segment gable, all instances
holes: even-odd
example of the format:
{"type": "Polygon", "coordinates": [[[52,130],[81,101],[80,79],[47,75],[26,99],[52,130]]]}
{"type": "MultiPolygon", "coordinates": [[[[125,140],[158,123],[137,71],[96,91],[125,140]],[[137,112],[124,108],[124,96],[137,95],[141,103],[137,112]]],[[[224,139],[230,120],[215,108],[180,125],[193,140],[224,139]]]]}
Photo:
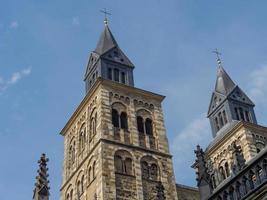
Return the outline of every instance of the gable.
{"type": "Polygon", "coordinates": [[[215,111],[217,107],[221,105],[222,103],[226,98],[227,97],[217,92],[213,92],[212,95],[209,106],[208,112],[208,116],[214,111],[215,111]]]}
{"type": "Polygon", "coordinates": [[[240,102],[246,104],[250,105],[251,106],[255,106],[251,99],[237,86],[236,86],[233,91],[229,94],[228,99],[229,99],[240,102]]]}
{"type": "Polygon", "coordinates": [[[118,63],[129,66],[130,67],[134,67],[134,66],[127,56],[123,53],[121,49],[117,47],[115,47],[113,48],[108,51],[103,55],[100,57],[106,59],[110,61],[118,63]]]}
{"type": "Polygon", "coordinates": [[[89,59],[86,69],[85,75],[84,77],[86,78],[88,76],[91,69],[98,61],[99,59],[99,55],[93,52],[92,54],[91,52],[89,59]]]}

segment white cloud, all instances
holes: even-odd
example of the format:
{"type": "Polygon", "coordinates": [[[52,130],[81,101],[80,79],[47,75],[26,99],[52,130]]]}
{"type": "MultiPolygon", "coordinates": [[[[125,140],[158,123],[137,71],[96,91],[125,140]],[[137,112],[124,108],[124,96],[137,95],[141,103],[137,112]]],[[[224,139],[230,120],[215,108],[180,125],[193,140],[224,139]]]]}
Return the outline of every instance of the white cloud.
{"type": "Polygon", "coordinates": [[[11,29],[15,29],[18,28],[18,24],[19,25],[17,21],[12,21],[9,26],[11,29]]]}
{"type": "Polygon", "coordinates": [[[196,149],[196,145],[200,145],[204,149],[208,144],[211,140],[211,131],[208,119],[206,118],[206,114],[202,114],[196,118],[187,126],[179,133],[175,137],[170,144],[172,154],[174,155],[173,160],[175,168],[176,175],[179,181],[185,184],[189,184],[189,180],[193,180],[195,176],[192,168],[191,170],[191,166],[195,159],[194,149],[196,149]]]}
{"type": "Polygon", "coordinates": [[[207,144],[211,139],[211,131],[208,119],[206,118],[206,114],[202,114],[197,118],[195,119],[179,133],[177,135],[174,139],[171,144],[171,147],[172,151],[179,155],[178,158],[183,157],[186,155],[192,154],[192,150],[195,149],[196,145],[198,144],[203,145],[207,145],[207,144]]]}
{"type": "Polygon", "coordinates": [[[267,64],[265,65],[264,65],[260,68],[253,71],[250,76],[249,87],[249,95],[253,101],[254,101],[257,103],[265,103],[267,98],[267,86],[266,88],[267,82],[267,64]]]}
{"type": "Polygon", "coordinates": [[[73,25],[79,25],[80,23],[79,17],[73,17],[72,22],[73,25]]]}
{"type": "Polygon", "coordinates": [[[30,75],[31,71],[31,67],[29,67],[27,68],[22,70],[18,72],[13,73],[11,77],[7,80],[6,81],[2,78],[0,76],[0,94],[10,87],[11,86],[17,83],[18,83],[19,80],[29,75],[30,75]]]}

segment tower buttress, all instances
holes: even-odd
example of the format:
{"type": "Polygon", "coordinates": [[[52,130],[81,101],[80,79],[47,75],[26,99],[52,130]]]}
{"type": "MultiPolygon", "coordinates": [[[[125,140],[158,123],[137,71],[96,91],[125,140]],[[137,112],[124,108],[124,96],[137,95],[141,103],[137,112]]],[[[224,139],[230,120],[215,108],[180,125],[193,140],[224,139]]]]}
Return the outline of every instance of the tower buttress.
{"type": "Polygon", "coordinates": [[[48,185],[49,184],[48,175],[48,170],[47,165],[48,159],[45,154],[42,154],[42,155],[39,161],[38,160],[39,166],[39,168],[37,172],[38,174],[36,177],[36,181],[34,190],[33,199],[34,200],[49,200],[49,189],[50,189],[48,185]]]}

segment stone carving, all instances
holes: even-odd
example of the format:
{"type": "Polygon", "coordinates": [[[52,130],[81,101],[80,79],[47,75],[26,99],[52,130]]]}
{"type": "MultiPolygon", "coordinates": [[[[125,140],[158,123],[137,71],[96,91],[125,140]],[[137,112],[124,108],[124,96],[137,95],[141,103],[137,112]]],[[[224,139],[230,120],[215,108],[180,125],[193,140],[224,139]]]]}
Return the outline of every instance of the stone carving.
{"type": "Polygon", "coordinates": [[[241,146],[236,144],[236,142],[234,142],[232,143],[233,157],[233,163],[232,170],[234,174],[236,173],[245,167],[245,164],[246,160],[245,160],[243,155],[241,146]]]}

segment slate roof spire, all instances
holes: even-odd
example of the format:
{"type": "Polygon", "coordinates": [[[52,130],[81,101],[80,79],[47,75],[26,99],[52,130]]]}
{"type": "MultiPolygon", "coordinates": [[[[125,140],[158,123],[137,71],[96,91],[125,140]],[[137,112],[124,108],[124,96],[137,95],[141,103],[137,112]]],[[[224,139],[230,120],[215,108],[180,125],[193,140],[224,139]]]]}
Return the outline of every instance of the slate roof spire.
{"type": "Polygon", "coordinates": [[[215,87],[215,91],[221,94],[226,96],[233,90],[236,85],[227,73],[222,66],[223,65],[219,65],[218,67],[217,74],[217,78],[215,87]]]}
{"type": "Polygon", "coordinates": [[[48,170],[47,165],[48,159],[45,154],[42,154],[40,160],[38,161],[39,165],[39,169],[37,171],[38,175],[36,176],[36,180],[33,197],[33,200],[49,200],[49,189],[50,189],[48,185],[49,183],[48,176],[48,170]]]}
{"type": "Polygon", "coordinates": [[[109,27],[105,17],[105,24],[104,29],[100,37],[96,46],[95,50],[91,52],[89,60],[87,65],[85,74],[84,79],[85,82],[86,94],[90,91],[97,79],[100,78],[106,79],[123,84],[130,86],[134,86],[134,80],[133,73],[134,65],[130,60],[124,53],[119,46],[109,27]]]}
{"type": "Polygon", "coordinates": [[[217,78],[215,87],[215,91],[225,96],[227,96],[233,89],[236,85],[235,84],[230,77],[226,72],[222,66],[221,53],[216,49],[212,52],[216,54],[218,67],[217,74],[217,78]]]}
{"type": "Polygon", "coordinates": [[[234,82],[224,69],[219,55],[221,55],[217,50],[213,52],[217,54],[217,63],[218,65],[216,82],[214,90],[211,99],[208,112],[208,117],[210,120],[213,136],[215,137],[222,132],[235,123],[235,121],[244,121],[257,124],[256,116],[253,109],[255,105],[250,99],[234,82]]]}
{"type": "Polygon", "coordinates": [[[102,55],[108,51],[115,47],[118,47],[118,45],[107,24],[105,24],[104,30],[101,35],[98,41],[95,51],[97,53],[100,55],[102,55]]]}

